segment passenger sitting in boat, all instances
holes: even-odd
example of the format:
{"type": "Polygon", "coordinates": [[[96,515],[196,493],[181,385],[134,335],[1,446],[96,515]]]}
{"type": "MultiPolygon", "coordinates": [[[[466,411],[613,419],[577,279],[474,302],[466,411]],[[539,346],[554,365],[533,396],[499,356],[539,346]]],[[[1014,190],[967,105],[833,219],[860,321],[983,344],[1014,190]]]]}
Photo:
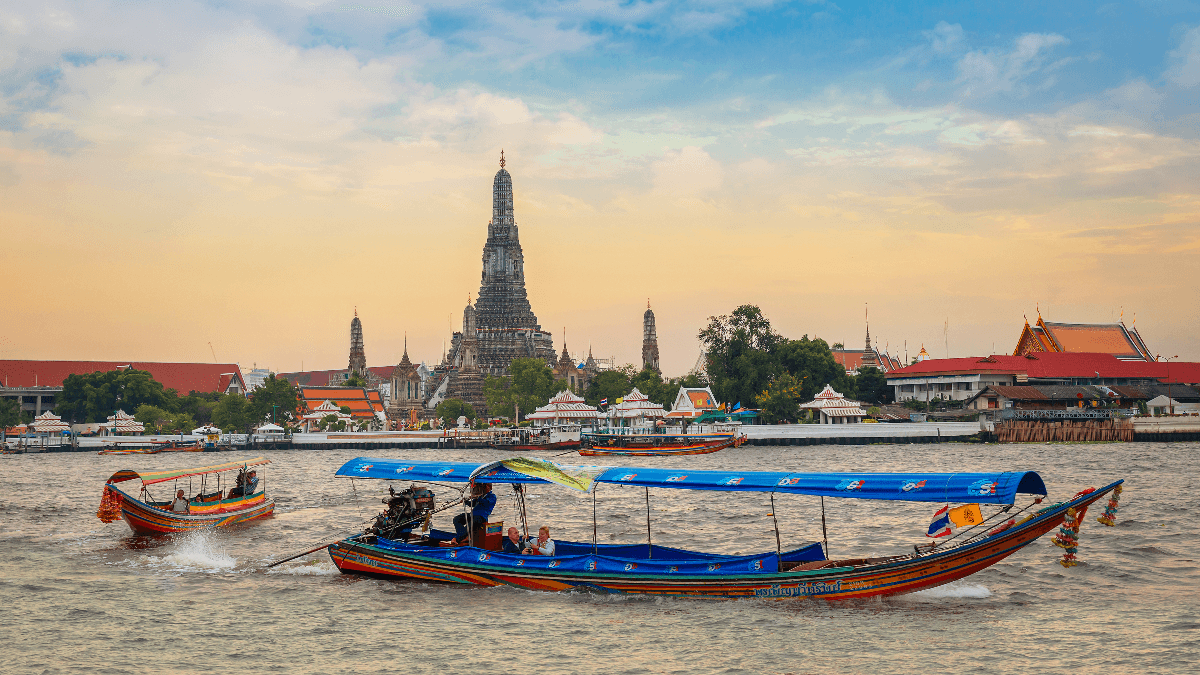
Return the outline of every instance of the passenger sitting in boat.
{"type": "MultiPolygon", "coordinates": [[[[468,533],[482,530],[486,527],[487,521],[496,504],[497,498],[492,492],[492,484],[484,483],[473,484],[471,492],[471,497],[464,499],[464,504],[471,509],[468,513],[459,514],[452,520],[456,531],[456,537],[449,542],[452,546],[469,542],[468,533]]],[[[477,537],[482,538],[482,533],[478,533],[477,537]]]]}
{"type": "Polygon", "coordinates": [[[170,504],[170,510],[179,513],[188,513],[190,509],[190,505],[188,500],[185,496],[184,490],[179,489],[174,500],[170,504]]]}
{"type": "Polygon", "coordinates": [[[555,552],[555,542],[549,538],[550,533],[548,526],[542,526],[539,530],[539,535],[536,541],[531,542],[526,548],[524,554],[534,555],[553,556],[555,552]]]}
{"type": "Polygon", "coordinates": [[[228,497],[232,497],[243,496],[249,494],[253,494],[257,486],[258,482],[256,475],[256,471],[251,471],[247,474],[240,472],[237,478],[236,486],[229,491],[228,497]]]}
{"type": "Polygon", "coordinates": [[[503,553],[515,555],[520,554],[526,548],[527,540],[519,536],[519,533],[516,527],[509,527],[506,538],[503,541],[503,553]]]}

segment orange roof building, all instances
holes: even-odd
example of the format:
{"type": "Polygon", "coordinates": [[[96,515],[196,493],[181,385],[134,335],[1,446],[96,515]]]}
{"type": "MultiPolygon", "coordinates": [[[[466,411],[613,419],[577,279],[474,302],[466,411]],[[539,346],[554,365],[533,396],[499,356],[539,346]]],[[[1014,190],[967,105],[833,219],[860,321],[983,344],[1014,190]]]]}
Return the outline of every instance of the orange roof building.
{"type": "Polygon", "coordinates": [[[1027,320],[1012,355],[1017,356],[1040,352],[1109,354],[1121,360],[1156,361],[1135,327],[1128,327],[1122,322],[1111,324],[1084,324],[1045,322],[1039,314],[1037,321],[1032,327],[1027,320]]]}
{"type": "Polygon", "coordinates": [[[324,402],[329,401],[338,409],[345,407],[349,409],[351,417],[357,421],[381,421],[385,408],[380,392],[359,387],[303,387],[299,387],[301,399],[300,413],[302,417],[306,414],[316,411],[324,402]]]}

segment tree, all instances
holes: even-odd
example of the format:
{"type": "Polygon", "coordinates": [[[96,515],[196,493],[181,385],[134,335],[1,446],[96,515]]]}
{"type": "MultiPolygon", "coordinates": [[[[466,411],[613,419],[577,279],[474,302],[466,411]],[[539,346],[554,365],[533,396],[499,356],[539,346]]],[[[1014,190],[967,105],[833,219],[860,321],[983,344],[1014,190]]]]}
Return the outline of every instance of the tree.
{"type": "Polygon", "coordinates": [[[515,409],[518,405],[522,414],[532,413],[536,407],[546,404],[549,398],[567,387],[564,382],[555,380],[553,372],[542,359],[520,358],[513,360],[510,366],[510,375],[505,377],[488,377],[484,386],[484,392],[489,411],[494,414],[508,417],[516,422],[515,409]]]}
{"type": "Polygon", "coordinates": [[[767,388],[754,399],[755,403],[761,411],[762,418],[766,423],[793,422],[799,418],[799,406],[802,401],[807,400],[803,395],[803,383],[790,374],[784,373],[773,380],[767,388]]]}
{"type": "Polygon", "coordinates": [[[197,426],[195,420],[185,412],[175,412],[155,406],[145,404],[138,407],[134,415],[135,419],[145,425],[148,431],[152,433],[164,434],[188,432],[197,426]]]}
{"type": "Polygon", "coordinates": [[[709,325],[698,333],[698,337],[705,346],[708,373],[714,395],[721,401],[750,403],[761,392],[766,390],[779,368],[774,352],[784,339],[774,331],[757,306],[742,304],[729,315],[709,317],[709,325]]]}
{"type": "Polygon", "coordinates": [[[861,369],[855,379],[856,397],[861,400],[872,403],[891,403],[893,390],[887,383],[884,373],[877,368],[868,366],[861,369]]]}
{"type": "Polygon", "coordinates": [[[17,425],[21,417],[20,406],[16,399],[6,398],[0,398],[0,442],[6,441],[6,428],[17,425]]]}
{"type": "Polygon", "coordinates": [[[806,335],[798,340],[786,340],[779,346],[777,353],[782,369],[802,382],[802,397],[806,400],[812,400],[827,383],[843,394],[848,386],[848,378],[844,367],[833,358],[831,350],[825,341],[819,338],[811,339],[806,335]]]}
{"type": "Polygon", "coordinates": [[[469,420],[475,420],[476,414],[472,406],[461,399],[452,398],[443,400],[436,408],[434,413],[444,422],[446,426],[453,426],[457,425],[458,418],[464,416],[469,420]]]}
{"type": "Polygon", "coordinates": [[[585,397],[587,403],[597,407],[603,399],[608,399],[609,405],[614,405],[617,398],[622,397],[632,389],[631,381],[635,373],[633,365],[628,364],[624,366],[601,372],[591,379],[585,397]]]}
{"type": "Polygon", "coordinates": [[[341,386],[350,387],[360,387],[364,388],[368,386],[366,382],[362,377],[360,373],[356,371],[351,371],[346,380],[344,380],[341,386]]]}
{"type": "Polygon", "coordinates": [[[220,428],[227,431],[236,431],[245,432],[254,422],[252,403],[244,397],[238,394],[227,394],[217,403],[212,412],[213,423],[220,428]]]}
{"type": "Polygon", "coordinates": [[[143,403],[168,410],[174,407],[174,397],[147,372],[131,369],[102,371],[86,374],[73,374],[64,379],[63,390],[56,398],[56,411],[66,422],[100,422],[105,420],[117,410],[136,411],[143,403]]]}
{"type": "Polygon", "coordinates": [[[297,418],[297,410],[299,406],[300,396],[299,390],[286,379],[278,379],[272,372],[261,386],[250,393],[250,402],[251,418],[255,424],[271,421],[281,426],[287,426],[293,424],[297,418]]]}
{"type": "Polygon", "coordinates": [[[346,421],[340,420],[336,414],[330,414],[323,417],[318,424],[318,428],[323,431],[345,431],[346,425],[346,421]]]}
{"type": "Polygon", "coordinates": [[[186,396],[177,398],[176,405],[178,411],[191,417],[195,421],[191,428],[212,424],[212,411],[223,395],[218,392],[198,392],[192,391],[186,396]]]}

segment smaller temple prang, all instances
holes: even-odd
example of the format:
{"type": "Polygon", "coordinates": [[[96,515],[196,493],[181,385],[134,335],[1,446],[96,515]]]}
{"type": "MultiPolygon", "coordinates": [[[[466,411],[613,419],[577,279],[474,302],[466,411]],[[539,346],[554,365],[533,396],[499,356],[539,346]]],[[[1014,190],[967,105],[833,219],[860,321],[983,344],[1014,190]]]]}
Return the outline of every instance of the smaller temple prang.
{"type": "Polygon", "coordinates": [[[659,351],[657,343],[655,317],[648,299],[646,311],[644,315],[642,357],[643,369],[649,369],[661,374],[659,351]]]}
{"type": "Polygon", "coordinates": [[[364,344],[362,325],[355,307],[355,312],[351,324],[351,340],[349,358],[349,370],[353,373],[359,373],[360,375],[366,372],[366,364],[364,344]]]}

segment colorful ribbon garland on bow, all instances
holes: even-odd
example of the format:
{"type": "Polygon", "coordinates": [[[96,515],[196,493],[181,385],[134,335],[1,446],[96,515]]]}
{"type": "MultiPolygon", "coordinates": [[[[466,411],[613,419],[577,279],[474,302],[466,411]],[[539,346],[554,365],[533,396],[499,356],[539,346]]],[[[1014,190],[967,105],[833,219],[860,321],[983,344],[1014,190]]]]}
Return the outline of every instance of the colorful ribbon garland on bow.
{"type": "Polygon", "coordinates": [[[1122,492],[1122,486],[1118,485],[1113,491],[1104,512],[1101,516],[1097,517],[1097,521],[1106,526],[1112,527],[1115,523],[1115,519],[1119,508],[1119,498],[1122,492]]]}
{"type": "Polygon", "coordinates": [[[1053,543],[1061,548],[1066,549],[1059,563],[1064,567],[1071,567],[1077,564],[1076,556],[1078,544],[1078,531],[1083,516],[1082,512],[1077,515],[1076,508],[1069,508],[1059,532],[1054,538],[1053,543]]]}
{"type": "Polygon", "coordinates": [[[105,523],[110,523],[120,519],[123,499],[120,494],[106,486],[97,514],[97,517],[105,523]]]}

